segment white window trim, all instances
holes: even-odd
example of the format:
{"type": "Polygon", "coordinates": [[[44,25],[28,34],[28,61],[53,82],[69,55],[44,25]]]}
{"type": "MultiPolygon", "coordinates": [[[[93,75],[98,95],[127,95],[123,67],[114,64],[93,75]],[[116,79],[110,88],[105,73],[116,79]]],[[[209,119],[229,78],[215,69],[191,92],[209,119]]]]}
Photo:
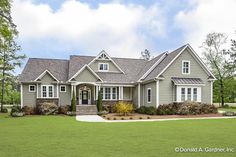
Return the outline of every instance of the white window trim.
{"type": "Polygon", "coordinates": [[[103,99],[101,99],[105,101],[110,100],[118,100],[117,96],[118,92],[117,87],[113,86],[105,87],[107,86],[103,87],[100,88],[103,88],[103,99]],[[105,88],[110,88],[110,99],[105,99],[105,88]],[[112,99],[112,89],[115,88],[116,88],[116,99],[112,99]]]}
{"type": "Polygon", "coordinates": [[[189,75],[191,72],[191,64],[189,63],[192,63],[188,60],[182,60],[182,74],[187,75],[189,75]],[[184,73],[184,63],[187,62],[188,62],[189,66],[189,68],[188,73],[184,73]]]}
{"type": "Polygon", "coordinates": [[[195,102],[201,102],[202,100],[202,88],[198,86],[177,86],[176,91],[176,101],[179,102],[183,102],[182,99],[182,94],[181,89],[184,88],[185,90],[185,101],[187,101],[188,94],[187,91],[188,88],[191,88],[191,101],[195,101],[193,99],[193,89],[196,88],[197,88],[197,101],[195,102]]]}
{"type": "MultiPolygon", "coordinates": [[[[101,72],[108,72],[109,70],[109,64],[108,63],[99,63],[98,66],[98,71],[101,72]],[[105,65],[106,64],[107,66],[107,70],[100,70],[100,65],[105,65]]],[[[103,68],[104,68],[104,67],[103,66],[103,68]]]]}
{"type": "Polygon", "coordinates": [[[152,89],[151,88],[147,88],[147,103],[151,103],[152,101],[152,89]],[[150,102],[148,99],[148,92],[150,89],[150,102]]]}
{"type": "Polygon", "coordinates": [[[36,86],[34,85],[29,85],[29,92],[36,92],[36,86]],[[32,86],[34,86],[34,91],[31,91],[30,88],[32,86]]]}
{"type": "Polygon", "coordinates": [[[44,98],[54,98],[54,85],[46,85],[41,85],[41,97],[44,98]],[[46,86],[46,97],[43,97],[43,86],[46,86]],[[49,87],[51,86],[52,88],[52,97],[49,97],[49,87]]]}
{"type": "Polygon", "coordinates": [[[60,92],[67,92],[66,91],[66,85],[60,85],[60,92]],[[61,88],[61,87],[65,87],[65,91],[62,91],[61,88]]]}

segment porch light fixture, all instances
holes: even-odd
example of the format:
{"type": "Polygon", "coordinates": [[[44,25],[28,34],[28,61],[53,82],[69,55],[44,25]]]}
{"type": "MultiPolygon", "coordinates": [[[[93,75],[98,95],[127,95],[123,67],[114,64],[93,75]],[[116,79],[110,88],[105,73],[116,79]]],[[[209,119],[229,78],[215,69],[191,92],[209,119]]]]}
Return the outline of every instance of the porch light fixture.
{"type": "Polygon", "coordinates": [[[88,86],[84,85],[83,90],[87,90],[87,87],[88,86]]]}

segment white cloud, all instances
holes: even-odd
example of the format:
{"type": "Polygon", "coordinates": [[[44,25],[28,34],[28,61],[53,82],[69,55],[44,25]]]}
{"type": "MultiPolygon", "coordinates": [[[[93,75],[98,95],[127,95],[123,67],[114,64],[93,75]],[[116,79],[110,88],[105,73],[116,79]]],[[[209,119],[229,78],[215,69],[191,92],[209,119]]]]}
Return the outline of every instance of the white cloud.
{"type": "Polygon", "coordinates": [[[35,4],[30,0],[14,0],[12,10],[13,21],[17,24],[20,35],[20,39],[24,42],[35,40],[39,40],[52,39],[65,44],[53,45],[52,46],[67,51],[66,48],[76,49],[85,52],[93,52],[93,54],[97,54],[100,50],[105,49],[113,56],[123,56],[130,57],[139,56],[140,51],[150,46],[152,41],[147,37],[151,35],[163,37],[165,36],[165,20],[158,5],[156,4],[149,8],[145,8],[139,5],[126,5],[115,2],[105,4],[101,4],[96,8],[90,8],[88,4],[73,0],[65,1],[58,10],[52,10],[48,4],[35,4]]]}
{"type": "Polygon", "coordinates": [[[230,39],[235,38],[236,22],[235,23],[236,15],[236,1],[234,0],[198,0],[193,3],[191,0],[191,5],[196,7],[191,10],[184,11],[180,11],[177,15],[175,21],[176,21],[175,25],[184,30],[185,43],[186,42],[190,43],[200,54],[201,50],[200,48],[199,48],[204,40],[207,34],[212,32],[216,32],[225,33],[228,35],[228,39],[230,39]]]}

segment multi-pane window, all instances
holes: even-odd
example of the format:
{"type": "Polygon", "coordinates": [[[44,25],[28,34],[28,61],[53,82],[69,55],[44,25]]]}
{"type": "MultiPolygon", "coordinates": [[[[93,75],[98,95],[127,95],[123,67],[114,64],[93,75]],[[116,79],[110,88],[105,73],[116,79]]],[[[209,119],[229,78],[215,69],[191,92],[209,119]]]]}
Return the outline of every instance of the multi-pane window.
{"type": "Polygon", "coordinates": [[[182,64],[182,73],[185,74],[190,74],[190,61],[183,61],[182,64]]]}
{"type": "Polygon", "coordinates": [[[42,85],[42,90],[41,88],[42,92],[42,97],[47,98],[52,98],[54,96],[53,91],[54,93],[53,85],[42,85]]]}
{"type": "Polygon", "coordinates": [[[190,101],[191,101],[191,88],[187,88],[187,100],[190,101]]]}
{"type": "Polygon", "coordinates": [[[151,88],[148,88],[147,91],[147,102],[150,103],[151,101],[151,88]]]}
{"type": "Polygon", "coordinates": [[[181,88],[181,101],[185,101],[185,88],[181,88]]]}
{"type": "Polygon", "coordinates": [[[66,86],[65,85],[61,85],[60,88],[60,92],[66,92],[66,86]]]}
{"type": "Polygon", "coordinates": [[[103,87],[100,89],[101,95],[103,100],[116,100],[117,98],[117,88],[115,87],[103,87]]]}
{"type": "Polygon", "coordinates": [[[193,88],[193,101],[197,101],[197,88],[193,88]]]}
{"type": "Polygon", "coordinates": [[[99,63],[99,65],[98,70],[101,71],[108,71],[108,67],[109,69],[108,64],[109,63],[99,63]]]}
{"type": "Polygon", "coordinates": [[[35,92],[35,85],[29,85],[29,92],[35,92]]]}
{"type": "Polygon", "coordinates": [[[111,88],[105,88],[105,99],[107,100],[111,99],[111,88]]]}
{"type": "Polygon", "coordinates": [[[42,97],[47,97],[47,86],[42,86],[42,97]]]}
{"type": "Polygon", "coordinates": [[[116,99],[117,95],[116,89],[117,91],[116,87],[113,87],[112,90],[112,99],[116,99]]]}

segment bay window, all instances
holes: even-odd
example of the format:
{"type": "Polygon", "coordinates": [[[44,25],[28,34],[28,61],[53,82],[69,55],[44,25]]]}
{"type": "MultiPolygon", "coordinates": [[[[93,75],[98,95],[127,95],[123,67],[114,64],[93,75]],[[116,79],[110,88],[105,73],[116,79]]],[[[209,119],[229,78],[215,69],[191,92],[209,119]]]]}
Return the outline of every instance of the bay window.
{"type": "Polygon", "coordinates": [[[188,86],[190,87],[182,86],[177,86],[176,91],[176,101],[179,102],[188,101],[192,101],[201,102],[201,87],[194,87],[188,86]]]}

